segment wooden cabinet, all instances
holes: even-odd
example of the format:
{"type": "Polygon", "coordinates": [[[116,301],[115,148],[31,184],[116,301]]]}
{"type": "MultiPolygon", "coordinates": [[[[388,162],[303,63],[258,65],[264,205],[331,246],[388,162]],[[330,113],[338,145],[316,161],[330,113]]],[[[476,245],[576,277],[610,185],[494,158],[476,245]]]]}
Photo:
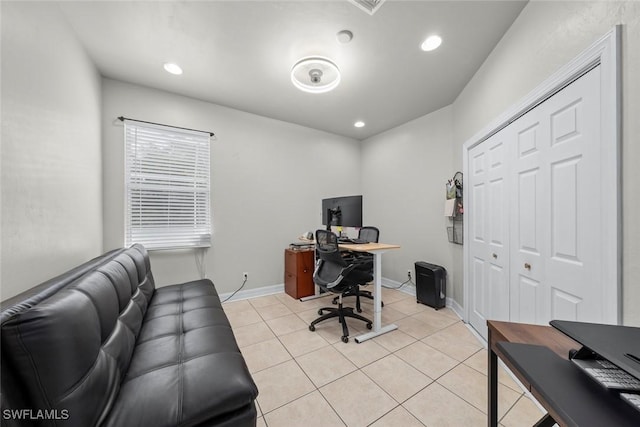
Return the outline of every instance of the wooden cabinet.
{"type": "Polygon", "coordinates": [[[314,261],[314,250],[297,250],[285,249],[285,275],[284,280],[285,288],[285,292],[292,297],[297,299],[312,295],[316,292],[313,281],[314,261]]]}

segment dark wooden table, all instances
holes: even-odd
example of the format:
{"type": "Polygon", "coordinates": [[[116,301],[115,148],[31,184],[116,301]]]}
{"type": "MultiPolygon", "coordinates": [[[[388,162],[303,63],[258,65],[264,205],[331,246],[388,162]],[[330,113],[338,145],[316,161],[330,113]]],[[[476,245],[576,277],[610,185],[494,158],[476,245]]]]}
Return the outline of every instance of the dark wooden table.
{"type": "MultiPolygon", "coordinates": [[[[532,390],[528,380],[512,365],[497,346],[497,342],[507,342],[539,345],[547,347],[555,353],[568,360],[569,349],[579,349],[581,345],[550,326],[487,320],[489,352],[488,363],[488,382],[489,389],[488,412],[488,426],[493,427],[498,426],[498,405],[497,401],[498,383],[498,367],[497,362],[499,356],[507,366],[540,403],[547,408],[541,400],[542,398],[536,390],[532,390]]],[[[546,422],[550,422],[547,415],[537,424],[544,427],[546,422]]],[[[548,413],[554,419],[559,418],[558,414],[548,413]]]]}
{"type": "Polygon", "coordinates": [[[489,426],[496,427],[498,422],[498,369],[497,362],[498,356],[530,392],[533,397],[549,412],[534,426],[539,427],[550,427],[557,423],[562,427],[636,427],[640,426],[640,413],[621,399],[618,394],[600,385],[569,360],[569,349],[581,349],[581,345],[551,326],[546,326],[496,321],[487,321],[489,342],[488,379],[489,384],[488,421],[489,426]]]}

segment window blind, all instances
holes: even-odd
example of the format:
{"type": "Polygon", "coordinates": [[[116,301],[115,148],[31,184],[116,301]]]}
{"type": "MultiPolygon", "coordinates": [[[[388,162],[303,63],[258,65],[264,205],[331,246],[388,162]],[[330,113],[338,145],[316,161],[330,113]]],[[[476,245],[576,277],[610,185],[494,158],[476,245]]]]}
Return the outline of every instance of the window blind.
{"type": "Polygon", "coordinates": [[[163,249],[209,247],[211,243],[210,167],[210,138],[208,133],[188,130],[161,125],[143,123],[125,119],[125,247],[135,243],[141,243],[148,249],[163,249]]]}

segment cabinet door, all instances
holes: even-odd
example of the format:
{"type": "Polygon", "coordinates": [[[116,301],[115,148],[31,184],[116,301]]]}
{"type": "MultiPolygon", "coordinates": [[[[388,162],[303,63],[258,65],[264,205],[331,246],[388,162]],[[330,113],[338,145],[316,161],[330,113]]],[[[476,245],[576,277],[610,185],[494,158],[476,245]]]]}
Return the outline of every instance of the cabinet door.
{"type": "Polygon", "coordinates": [[[313,295],[315,292],[315,286],[313,282],[314,262],[314,250],[308,250],[300,253],[298,260],[297,281],[297,291],[298,295],[297,298],[300,298],[313,295]]]}
{"type": "Polygon", "coordinates": [[[295,251],[287,249],[285,252],[285,271],[284,278],[285,292],[293,298],[301,298],[315,294],[315,288],[313,282],[314,254],[313,250],[299,251],[295,251]]]}

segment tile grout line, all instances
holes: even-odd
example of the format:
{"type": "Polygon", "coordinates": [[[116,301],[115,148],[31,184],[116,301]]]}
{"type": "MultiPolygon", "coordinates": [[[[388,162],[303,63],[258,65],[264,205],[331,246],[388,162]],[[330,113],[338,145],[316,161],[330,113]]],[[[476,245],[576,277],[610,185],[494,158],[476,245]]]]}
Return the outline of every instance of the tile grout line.
{"type": "MultiPolygon", "coordinates": [[[[461,365],[473,371],[486,377],[484,373],[472,366],[465,363],[482,351],[487,349],[481,347],[462,360],[453,357],[423,340],[454,326],[460,322],[466,326],[459,317],[454,323],[441,327],[421,338],[417,338],[411,334],[405,333],[415,341],[391,350],[380,343],[376,343],[388,353],[381,357],[360,366],[356,365],[353,361],[337,348],[337,344],[348,345],[338,341],[333,343],[323,336],[319,335],[325,343],[319,348],[307,351],[297,356],[293,355],[283,342],[281,338],[305,330],[303,329],[295,330],[279,335],[276,332],[254,305],[249,300],[249,306],[256,312],[263,323],[286,351],[290,359],[260,370],[255,373],[278,366],[293,360],[313,387],[311,391],[307,392],[264,413],[260,406],[260,413],[264,424],[268,427],[265,415],[272,413],[277,410],[307,396],[317,391],[322,398],[329,406],[340,421],[348,427],[348,424],[328,400],[321,390],[321,388],[340,380],[347,376],[359,371],[374,384],[395,403],[393,407],[367,425],[373,425],[400,407],[419,423],[424,426],[424,422],[404,406],[406,402],[436,383],[470,406],[485,415],[485,410],[480,409],[463,397],[439,382],[443,377],[461,365]],[[430,382],[407,398],[400,402],[386,390],[384,386],[366,373],[363,369],[391,355],[393,355],[429,378],[430,382]],[[342,355],[355,369],[319,387],[315,383],[303,368],[297,359],[327,347],[332,347],[342,355]],[[428,347],[445,355],[454,360],[456,364],[436,378],[431,377],[409,362],[400,357],[397,353],[419,341],[428,347]]],[[[308,310],[293,311],[299,307],[290,307],[277,297],[274,298],[278,301],[261,307],[278,304],[282,304],[290,312],[281,316],[277,316],[271,320],[293,314],[305,324],[309,323],[300,314],[308,310]]],[[[526,394],[501,383],[505,387],[519,394],[518,398],[507,408],[500,420],[501,422],[508,415],[523,398],[529,398],[526,394]]],[[[394,310],[404,315],[391,322],[409,318],[428,324],[426,320],[414,317],[424,311],[408,314],[400,310],[394,310]]],[[[390,308],[394,308],[392,304],[408,300],[408,298],[402,298],[386,305],[390,308]]],[[[274,339],[270,338],[245,346],[245,348],[255,344],[274,339]]],[[[366,306],[363,312],[365,316],[370,315],[366,306]]],[[[471,345],[470,341],[461,336],[460,341],[466,341],[471,345]]],[[[449,313],[442,314],[449,318],[455,320],[449,313]]],[[[317,310],[320,306],[315,306],[309,310],[317,310]]],[[[358,329],[353,327],[354,332],[358,329]]]]}

